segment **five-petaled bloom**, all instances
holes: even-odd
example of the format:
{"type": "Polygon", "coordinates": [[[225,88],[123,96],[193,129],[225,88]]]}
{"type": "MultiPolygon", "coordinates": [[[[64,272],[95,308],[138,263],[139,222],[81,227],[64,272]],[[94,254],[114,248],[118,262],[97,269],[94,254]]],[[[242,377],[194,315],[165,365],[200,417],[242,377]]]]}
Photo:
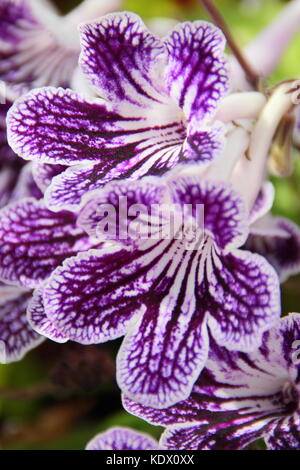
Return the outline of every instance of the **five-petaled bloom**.
{"type": "Polygon", "coordinates": [[[259,438],[264,437],[268,448],[272,450],[300,450],[300,314],[293,313],[281,319],[272,329],[265,333],[261,347],[257,351],[248,354],[229,351],[214,344],[211,349],[209,359],[204,370],[196,383],[189,398],[175,406],[162,410],[157,410],[141,406],[124,397],[125,408],[132,413],[154,424],[168,427],[159,442],[168,449],[186,449],[195,450],[228,449],[235,450],[242,449],[259,438]]]}
{"type": "Polygon", "coordinates": [[[158,442],[150,436],[141,432],[136,431],[125,427],[113,427],[105,432],[97,434],[86,446],[86,450],[155,450],[159,449],[158,442]]]}
{"type": "MultiPolygon", "coordinates": [[[[221,345],[233,350],[250,351],[260,346],[262,334],[277,320],[279,309],[279,282],[274,270],[261,256],[240,250],[248,234],[247,213],[239,195],[229,183],[205,181],[199,182],[197,177],[171,177],[166,178],[146,177],[140,182],[127,181],[110,183],[103,189],[93,194],[79,216],[78,224],[93,236],[97,227],[102,233],[102,241],[107,235],[102,224],[103,216],[98,209],[109,204],[119,213],[119,197],[126,197],[130,208],[139,203],[147,207],[164,208],[163,218],[152,214],[146,225],[151,224],[157,229],[146,238],[142,227],[140,238],[129,232],[125,240],[120,236],[118,240],[98,250],[91,250],[68,259],[54,271],[44,290],[44,294],[32,309],[31,316],[35,317],[35,312],[43,298],[47,317],[61,335],[83,344],[100,343],[126,335],[117,358],[117,376],[120,387],[133,399],[154,407],[163,408],[188,397],[194,383],[207,360],[210,334],[221,345]],[[195,224],[197,205],[204,205],[204,226],[202,231],[196,230],[196,239],[191,238],[195,224]],[[173,237],[166,236],[171,217],[167,217],[169,208],[174,217],[176,232],[173,237]]],[[[140,216],[139,225],[143,227],[144,219],[140,216]]]]}
{"type": "Polygon", "coordinates": [[[35,90],[16,102],[8,117],[8,134],[11,147],[24,159],[70,166],[53,180],[45,196],[49,208],[55,211],[66,209],[75,210],[83,195],[114,179],[137,178],[146,174],[154,174],[172,168],[178,163],[194,161],[205,165],[219,155],[223,146],[223,125],[214,119],[216,108],[228,88],[228,73],[224,52],[225,40],[221,31],[213,25],[202,21],[188,22],[176,26],[166,38],[161,41],[148,31],[139,17],[131,13],[123,12],[105,16],[92,23],[80,27],[82,48],[80,63],[82,70],[100,97],[84,97],[70,90],[48,87],[35,90]]]}

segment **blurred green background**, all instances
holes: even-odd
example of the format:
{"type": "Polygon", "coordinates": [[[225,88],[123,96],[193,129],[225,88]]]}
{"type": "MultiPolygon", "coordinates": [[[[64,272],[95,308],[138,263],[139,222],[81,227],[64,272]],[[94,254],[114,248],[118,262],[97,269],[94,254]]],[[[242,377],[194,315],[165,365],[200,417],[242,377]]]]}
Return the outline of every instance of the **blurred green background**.
{"type": "MultiPolygon", "coordinates": [[[[125,425],[148,432],[158,437],[162,429],[147,424],[122,410],[119,391],[114,381],[114,358],[120,343],[118,341],[106,345],[85,347],[73,344],[60,345],[47,341],[35,350],[29,353],[22,362],[8,365],[0,365],[0,449],[83,449],[88,440],[95,434],[113,425],[125,425]]],[[[220,0],[216,2],[228,23],[237,41],[242,45],[246,44],[280,12],[286,2],[278,0],[245,1],[231,0],[220,0]]],[[[145,19],[156,17],[170,17],[180,20],[209,19],[197,0],[124,0],[124,9],[133,11],[139,14],[145,19]]],[[[284,179],[272,178],[276,188],[276,197],[274,213],[289,217],[300,224],[300,168],[299,155],[295,153],[295,170],[292,176],[284,179]]],[[[279,66],[270,79],[271,84],[286,78],[295,78],[300,75],[300,33],[290,46],[279,66]]],[[[284,314],[290,311],[300,311],[299,293],[300,277],[294,277],[283,285],[282,293],[284,314]]],[[[63,13],[81,2],[70,0],[54,0],[63,13]]]]}

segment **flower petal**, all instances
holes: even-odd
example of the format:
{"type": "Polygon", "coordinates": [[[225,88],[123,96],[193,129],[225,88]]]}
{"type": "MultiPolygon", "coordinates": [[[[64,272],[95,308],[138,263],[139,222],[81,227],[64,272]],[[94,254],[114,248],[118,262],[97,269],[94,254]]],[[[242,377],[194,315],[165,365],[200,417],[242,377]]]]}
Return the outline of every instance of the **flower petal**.
{"type": "Polygon", "coordinates": [[[193,120],[201,121],[211,116],[214,112],[219,102],[228,89],[228,70],[224,53],[225,43],[225,39],[223,33],[216,27],[210,23],[202,21],[196,21],[192,23],[187,22],[176,26],[170,34],[164,41],[169,52],[167,68],[165,77],[168,90],[171,96],[183,111],[188,121],[193,120]]]}
{"type": "Polygon", "coordinates": [[[31,328],[26,318],[26,311],[28,303],[31,297],[31,291],[27,291],[20,289],[7,286],[2,284],[0,287],[0,363],[7,363],[21,360],[26,353],[40,344],[44,339],[31,328]]]}
{"type": "Polygon", "coordinates": [[[32,175],[35,182],[40,191],[44,193],[51,183],[53,178],[63,172],[67,167],[62,165],[56,164],[45,164],[38,162],[34,162],[32,165],[32,175]]]}
{"type": "Polygon", "coordinates": [[[124,105],[144,108],[151,107],[156,103],[160,103],[163,98],[163,81],[160,70],[166,60],[166,52],[162,42],[149,32],[140,18],[135,14],[127,12],[108,14],[92,23],[80,26],[82,51],[80,58],[80,64],[83,71],[89,77],[92,84],[97,87],[98,95],[108,100],[114,102],[124,111],[124,105]]]}
{"type": "Polygon", "coordinates": [[[107,246],[100,250],[91,250],[87,252],[66,260],[63,265],[55,270],[48,284],[45,288],[44,298],[47,316],[63,335],[73,340],[83,344],[101,343],[122,336],[127,330],[128,325],[132,317],[146,310],[142,303],[141,298],[151,287],[153,280],[147,277],[147,267],[152,261],[152,254],[131,252],[125,249],[121,249],[117,246],[107,246]]]}
{"type": "MultiPolygon", "coordinates": [[[[253,225],[252,228],[253,233],[251,233],[245,245],[246,249],[260,254],[265,257],[277,272],[281,282],[285,281],[291,276],[300,273],[300,227],[288,219],[276,217],[271,219],[264,219],[265,223],[260,223],[260,225],[253,225]]],[[[262,218],[259,222],[263,222],[262,218]]]]}
{"type": "Polygon", "coordinates": [[[62,36],[62,19],[55,15],[49,8],[45,10],[46,3],[36,2],[31,2],[24,0],[2,0],[0,7],[0,79],[9,84],[13,96],[18,96],[32,88],[49,85],[58,86],[68,86],[78,61],[79,51],[79,45],[73,40],[68,41],[69,28],[65,28],[62,36]]]}
{"type": "Polygon", "coordinates": [[[251,416],[247,418],[240,418],[234,419],[224,427],[224,423],[220,422],[214,425],[209,423],[201,427],[193,425],[172,426],[165,431],[161,438],[160,443],[163,447],[169,450],[174,450],[178,449],[185,450],[239,450],[243,449],[252,442],[262,437],[268,432],[271,427],[268,419],[255,419],[251,416]]]}
{"type": "Polygon", "coordinates": [[[280,423],[274,429],[266,439],[266,443],[269,450],[300,450],[300,417],[299,412],[280,421],[280,423]]]}
{"type": "Polygon", "coordinates": [[[8,206],[1,211],[0,216],[0,277],[6,281],[26,287],[36,287],[68,256],[91,247],[91,243],[88,238],[76,225],[76,220],[72,214],[66,213],[54,214],[47,209],[42,201],[28,198],[8,206]]]}
{"type": "MultiPolygon", "coordinates": [[[[175,286],[159,305],[154,305],[147,310],[140,322],[136,324],[125,338],[118,353],[117,362],[117,379],[119,386],[125,394],[133,400],[148,406],[159,409],[168,407],[186,398],[190,395],[194,383],[203,368],[208,356],[208,335],[205,321],[198,316],[194,315],[195,299],[192,298],[193,294],[185,295],[181,292],[175,293],[175,288],[180,289],[176,283],[175,286]]],[[[191,281],[191,277],[187,279],[191,281]]]]}
{"type": "MultiPolygon", "coordinates": [[[[77,225],[90,235],[99,239],[108,240],[116,240],[124,244],[134,244],[138,242],[142,243],[141,237],[147,238],[154,234],[154,224],[155,220],[154,207],[161,205],[167,200],[167,187],[160,178],[149,177],[137,182],[129,180],[125,180],[120,182],[112,182],[108,184],[101,190],[93,192],[87,201],[79,215],[77,221],[77,225]]],[[[162,220],[158,219],[158,225],[162,220]]]]}
{"type": "Polygon", "coordinates": [[[95,436],[86,446],[86,450],[155,450],[159,448],[157,442],[153,438],[146,434],[123,427],[113,427],[106,431],[95,436]]]}
{"type": "Polygon", "coordinates": [[[191,203],[194,217],[196,211],[197,205],[202,205],[204,213],[204,228],[208,234],[212,237],[219,247],[228,252],[231,248],[241,246],[244,242],[248,233],[248,225],[246,219],[246,211],[242,200],[238,193],[228,184],[222,182],[204,181],[199,182],[199,178],[188,176],[170,180],[169,185],[171,190],[173,201],[183,206],[191,203]]]}
{"type": "Polygon", "coordinates": [[[69,339],[60,333],[50,321],[46,315],[43,299],[44,286],[35,290],[30,301],[28,305],[27,312],[27,319],[29,323],[33,330],[42,335],[54,341],[61,343],[65,343],[69,339]]]}
{"type": "Polygon", "coordinates": [[[210,315],[208,321],[210,332],[219,344],[231,350],[237,350],[246,352],[255,350],[261,343],[263,333],[272,327],[279,317],[280,313],[280,291],[278,278],[274,270],[263,257],[244,251],[236,250],[225,256],[219,256],[214,253],[211,258],[211,265],[207,264],[206,279],[200,286],[200,298],[207,298],[205,305],[210,315]]]}
{"type": "Polygon", "coordinates": [[[21,200],[21,199],[26,198],[32,197],[36,199],[42,199],[42,194],[40,190],[37,186],[33,178],[32,169],[32,164],[28,162],[22,169],[19,174],[17,182],[11,194],[9,201],[10,203],[21,200]]]}
{"type": "Polygon", "coordinates": [[[273,205],[275,194],[275,189],[271,182],[266,181],[263,185],[253,206],[250,212],[249,219],[249,223],[252,224],[265,215],[270,211],[273,205]]]}
{"type": "Polygon", "coordinates": [[[295,361],[297,353],[294,342],[300,338],[300,314],[291,314],[279,321],[272,329],[265,333],[262,346],[257,350],[249,354],[229,351],[219,346],[212,339],[208,361],[204,369],[196,382],[188,399],[163,410],[156,410],[133,402],[127,397],[122,398],[125,409],[137,416],[157,425],[171,426],[161,438],[161,443],[168,448],[201,449],[241,449],[255,440],[271,432],[271,438],[267,440],[270,446],[281,445],[285,442],[296,447],[300,437],[294,432],[299,423],[298,413],[290,414],[298,405],[298,396],[291,394],[287,385],[297,386],[299,379],[300,364],[295,361]],[[291,428],[291,436],[287,435],[291,428]]]}

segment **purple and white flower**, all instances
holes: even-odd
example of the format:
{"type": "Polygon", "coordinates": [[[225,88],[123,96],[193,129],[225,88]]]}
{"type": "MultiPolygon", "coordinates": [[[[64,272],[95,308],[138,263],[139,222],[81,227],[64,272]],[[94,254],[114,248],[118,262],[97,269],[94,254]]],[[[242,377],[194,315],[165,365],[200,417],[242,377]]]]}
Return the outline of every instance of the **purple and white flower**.
{"type": "Polygon", "coordinates": [[[295,313],[281,319],[271,330],[265,333],[261,347],[256,351],[246,354],[226,350],[214,343],[211,348],[209,359],[204,370],[195,384],[190,398],[164,410],[151,409],[134,402],[124,396],[123,404],[128,411],[153,424],[164,426],[168,428],[162,436],[160,444],[169,449],[207,450],[226,449],[236,450],[243,449],[255,440],[264,437],[268,448],[274,450],[300,450],[300,314],[295,313]]]}
{"type": "MultiPolygon", "coordinates": [[[[26,352],[35,347],[46,337],[51,337],[55,335],[56,342],[65,342],[66,340],[53,326],[46,318],[41,297],[44,282],[55,268],[60,265],[66,257],[76,254],[80,251],[88,249],[95,245],[83,231],[76,226],[76,219],[73,214],[64,212],[55,214],[47,209],[43,201],[31,197],[22,199],[10,204],[0,211],[0,276],[2,280],[10,285],[0,284],[0,342],[2,354],[0,362],[8,362],[20,360],[26,352]],[[35,292],[31,290],[37,288],[35,292]]],[[[24,193],[26,186],[21,177],[19,195],[24,193]]],[[[24,166],[24,170],[31,175],[31,171],[24,166]]]]}
{"type": "Polygon", "coordinates": [[[7,84],[7,95],[12,99],[33,88],[47,85],[60,86],[70,86],[74,71],[77,66],[80,49],[78,37],[77,26],[80,22],[100,16],[119,7],[121,2],[117,0],[87,0],[67,15],[63,17],[56,11],[52,3],[46,0],[1,0],[0,7],[0,79],[7,84]]]}
{"type": "Polygon", "coordinates": [[[176,174],[174,178],[147,177],[140,182],[129,181],[109,183],[104,189],[93,194],[79,216],[78,224],[103,242],[107,237],[106,230],[95,232],[95,226],[102,227],[102,218],[97,209],[109,204],[119,211],[119,197],[127,197],[128,205],[141,204],[147,207],[164,207],[163,216],[173,212],[177,233],[181,233],[182,237],[164,237],[169,219],[153,217],[147,221],[140,219],[141,232],[151,223],[160,236],[136,237],[132,231],[124,241],[122,237],[98,250],[94,249],[70,258],[54,271],[42,292],[47,318],[62,336],[83,344],[100,343],[126,335],[117,358],[117,377],[120,388],[133,399],[154,407],[163,408],[188,397],[195,381],[207,361],[210,334],[218,343],[232,350],[251,351],[260,345],[263,332],[271,327],[278,317],[280,299],[278,278],[273,269],[261,256],[240,250],[248,235],[247,212],[242,199],[229,183],[201,180],[192,176],[180,177],[176,174]],[[205,206],[204,225],[202,234],[191,241],[190,236],[195,225],[197,203],[205,206]],[[186,206],[189,210],[186,224],[182,222],[186,206]]]}
{"type": "Polygon", "coordinates": [[[156,174],[174,167],[177,163],[192,162],[207,164],[220,155],[223,145],[223,126],[213,118],[218,105],[228,88],[228,74],[224,52],[225,40],[221,31],[213,25],[204,21],[187,22],[177,26],[162,41],[149,32],[139,17],[132,13],[123,12],[108,15],[92,23],[80,26],[82,49],[80,63],[82,70],[101,98],[82,96],[70,90],[48,87],[35,90],[16,102],[8,116],[9,144],[23,159],[70,166],[66,171],[54,178],[46,193],[47,206],[54,211],[76,209],[85,193],[100,187],[111,180],[121,178],[138,178],[147,174],[156,174]]]}
{"type": "Polygon", "coordinates": [[[141,432],[132,430],[132,429],[124,427],[113,427],[106,431],[95,436],[86,446],[86,450],[155,450],[159,449],[158,442],[150,436],[141,432]]]}

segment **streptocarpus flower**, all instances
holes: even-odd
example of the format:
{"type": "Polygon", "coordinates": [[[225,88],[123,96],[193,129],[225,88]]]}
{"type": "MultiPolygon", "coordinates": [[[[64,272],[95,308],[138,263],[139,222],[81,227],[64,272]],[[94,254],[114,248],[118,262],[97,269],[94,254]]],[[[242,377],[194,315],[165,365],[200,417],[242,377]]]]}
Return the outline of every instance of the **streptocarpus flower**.
{"type": "Polygon", "coordinates": [[[248,235],[247,214],[242,200],[229,184],[202,180],[195,177],[176,177],[172,180],[170,176],[166,179],[148,177],[140,182],[127,181],[111,183],[93,195],[80,214],[78,223],[91,234],[109,238],[102,223],[103,217],[98,210],[110,204],[120,215],[119,197],[127,197],[128,207],[136,209],[135,204],[143,204],[147,209],[164,207],[161,219],[155,210],[147,223],[144,218],[133,221],[133,230],[128,230],[127,238],[122,236],[124,219],[120,223],[116,241],[100,250],[91,250],[68,259],[52,275],[44,290],[44,302],[47,318],[63,336],[83,344],[100,343],[126,335],[117,358],[117,377],[119,385],[124,392],[139,402],[159,408],[166,407],[188,396],[207,359],[210,333],[218,343],[232,350],[250,351],[260,346],[262,334],[277,320],[279,308],[279,290],[278,279],[273,269],[262,257],[239,249],[248,235]],[[204,233],[202,234],[195,210],[197,204],[204,205],[204,233]],[[149,224],[154,228],[150,237],[145,237],[149,224]],[[142,237],[136,237],[138,224],[141,228],[142,237]],[[168,231],[172,218],[175,231],[168,231]],[[187,219],[182,223],[187,205],[188,210],[187,219]]]}
{"type": "Polygon", "coordinates": [[[124,397],[124,405],[128,411],[154,424],[167,426],[160,443],[167,449],[182,449],[199,450],[228,449],[235,450],[242,449],[259,438],[265,437],[268,448],[272,450],[300,450],[300,314],[295,313],[281,319],[271,330],[265,333],[262,345],[257,351],[248,354],[229,351],[214,344],[211,349],[209,359],[204,370],[196,383],[189,398],[175,406],[162,410],[148,409],[124,397]]]}
{"type": "Polygon", "coordinates": [[[16,102],[8,117],[9,141],[13,149],[23,158],[53,164],[62,164],[71,167],[55,178],[46,193],[47,206],[54,211],[63,209],[74,210],[85,193],[100,187],[111,180],[121,178],[137,178],[146,174],[162,172],[173,167],[180,162],[190,162],[207,163],[220,154],[223,144],[223,126],[213,120],[216,108],[228,87],[227,68],[224,53],[225,40],[221,31],[212,24],[200,21],[177,25],[163,41],[150,33],[137,15],[125,12],[108,15],[90,24],[82,25],[80,29],[82,49],[80,63],[82,70],[101,98],[87,98],[69,90],[46,88],[35,90],[16,102]]]}
{"type": "Polygon", "coordinates": [[[106,431],[95,436],[86,446],[86,450],[154,450],[159,449],[157,441],[150,436],[141,432],[135,431],[129,428],[123,427],[113,427],[106,431]]]}
{"type": "Polygon", "coordinates": [[[1,0],[0,5],[0,80],[5,81],[7,85],[7,92],[12,99],[33,88],[47,85],[60,86],[69,86],[75,69],[77,66],[80,49],[78,37],[77,26],[80,22],[100,16],[118,7],[122,3],[118,0],[86,0],[77,8],[67,15],[63,17],[56,12],[52,3],[46,0],[1,0]]]}

